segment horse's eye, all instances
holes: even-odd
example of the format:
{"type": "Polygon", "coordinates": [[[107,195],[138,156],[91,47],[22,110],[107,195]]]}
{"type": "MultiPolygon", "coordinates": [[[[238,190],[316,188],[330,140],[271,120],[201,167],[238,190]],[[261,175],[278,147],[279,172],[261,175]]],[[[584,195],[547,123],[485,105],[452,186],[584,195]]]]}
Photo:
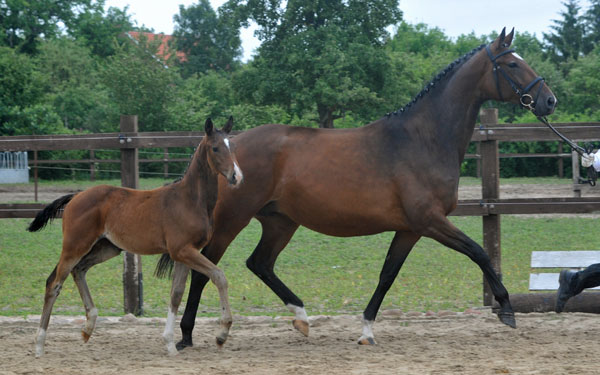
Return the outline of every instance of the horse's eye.
{"type": "Polygon", "coordinates": [[[218,152],[219,148],[218,150],[218,147],[213,147],[212,150],[214,152],[218,152]]]}
{"type": "Polygon", "coordinates": [[[517,63],[515,62],[509,62],[508,65],[510,68],[514,68],[518,67],[517,63]]]}

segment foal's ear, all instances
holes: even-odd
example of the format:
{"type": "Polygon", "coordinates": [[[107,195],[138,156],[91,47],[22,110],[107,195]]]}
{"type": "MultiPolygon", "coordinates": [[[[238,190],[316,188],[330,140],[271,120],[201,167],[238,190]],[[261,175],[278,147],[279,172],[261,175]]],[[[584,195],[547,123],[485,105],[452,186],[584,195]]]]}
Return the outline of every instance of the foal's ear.
{"type": "Polygon", "coordinates": [[[233,118],[234,117],[230,116],[227,122],[223,128],[222,130],[227,134],[229,134],[233,127],[233,118]]]}
{"type": "Polygon", "coordinates": [[[208,118],[205,123],[205,132],[207,136],[211,136],[213,131],[213,124],[211,118],[208,118]]]}

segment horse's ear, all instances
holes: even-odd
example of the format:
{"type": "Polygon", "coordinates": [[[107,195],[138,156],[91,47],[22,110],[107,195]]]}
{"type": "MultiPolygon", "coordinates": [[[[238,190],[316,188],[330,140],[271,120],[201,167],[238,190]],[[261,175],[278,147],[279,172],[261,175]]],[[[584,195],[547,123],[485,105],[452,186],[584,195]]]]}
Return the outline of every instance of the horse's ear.
{"type": "Polygon", "coordinates": [[[211,118],[208,118],[205,123],[205,132],[207,136],[211,136],[213,131],[213,124],[211,118]]]}
{"type": "Polygon", "coordinates": [[[227,134],[229,134],[231,131],[233,127],[233,118],[234,117],[230,116],[227,122],[223,128],[222,130],[227,134]]]}
{"type": "Polygon", "coordinates": [[[493,43],[496,50],[500,50],[500,49],[505,47],[506,31],[506,27],[504,27],[501,32],[499,36],[497,38],[493,43]]]}
{"type": "Polygon", "coordinates": [[[514,35],[514,26],[508,36],[507,34],[504,40],[504,45],[505,47],[509,47],[511,45],[514,35]]]}

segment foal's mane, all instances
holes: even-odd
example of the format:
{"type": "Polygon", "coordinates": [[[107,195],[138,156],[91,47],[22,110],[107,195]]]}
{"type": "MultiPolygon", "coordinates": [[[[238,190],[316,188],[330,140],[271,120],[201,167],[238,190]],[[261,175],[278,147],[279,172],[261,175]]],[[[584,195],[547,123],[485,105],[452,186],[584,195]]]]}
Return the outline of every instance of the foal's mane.
{"type": "Polygon", "coordinates": [[[487,44],[482,44],[452,62],[446,67],[442,70],[408,103],[403,107],[393,112],[387,113],[386,116],[389,117],[393,115],[398,115],[406,111],[410,108],[420,99],[430,92],[434,87],[439,86],[439,82],[452,76],[454,72],[456,72],[456,68],[469,59],[479,51],[484,48],[487,44]]]}

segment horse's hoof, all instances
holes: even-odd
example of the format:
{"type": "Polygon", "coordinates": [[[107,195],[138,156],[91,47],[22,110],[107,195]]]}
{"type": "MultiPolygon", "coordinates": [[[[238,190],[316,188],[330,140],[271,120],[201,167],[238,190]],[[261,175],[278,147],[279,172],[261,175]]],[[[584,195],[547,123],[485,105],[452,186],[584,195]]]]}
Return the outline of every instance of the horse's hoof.
{"type": "Polygon", "coordinates": [[[168,355],[170,356],[174,356],[178,355],[178,351],[176,348],[175,344],[171,343],[169,343],[168,345],[167,343],[167,347],[168,355]]]}
{"type": "Polygon", "coordinates": [[[371,337],[367,337],[359,339],[358,344],[361,345],[377,345],[376,341],[371,337]]]}
{"type": "Polygon", "coordinates": [[[514,314],[511,310],[510,312],[499,312],[498,315],[499,320],[503,323],[511,327],[512,328],[516,328],[516,322],[514,314]]]}
{"type": "Polygon", "coordinates": [[[306,337],[310,336],[309,335],[309,324],[308,322],[296,319],[294,319],[292,323],[293,323],[294,328],[300,332],[306,337]]]}
{"type": "Polygon", "coordinates": [[[216,337],[216,343],[218,348],[220,349],[222,348],[224,343],[226,342],[226,338],[218,337],[216,337]]]}
{"type": "Polygon", "coordinates": [[[86,332],[82,330],[82,332],[81,332],[84,343],[87,343],[89,339],[92,336],[86,332]]]}
{"type": "Polygon", "coordinates": [[[176,348],[179,352],[187,347],[193,347],[193,344],[191,340],[185,340],[183,339],[176,344],[176,348]]]}

